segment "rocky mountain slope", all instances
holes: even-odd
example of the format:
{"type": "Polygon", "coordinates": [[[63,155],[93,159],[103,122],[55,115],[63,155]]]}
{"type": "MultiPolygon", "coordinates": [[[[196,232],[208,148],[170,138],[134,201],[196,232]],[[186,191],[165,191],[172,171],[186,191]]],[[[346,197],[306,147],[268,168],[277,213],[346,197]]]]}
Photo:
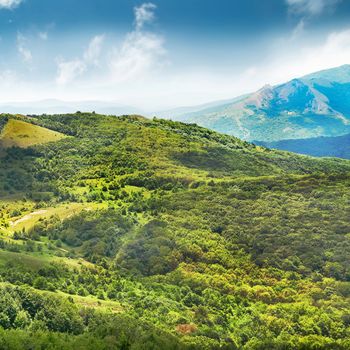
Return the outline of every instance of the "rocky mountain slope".
{"type": "MultiPolygon", "coordinates": [[[[340,67],[319,72],[293,80],[277,86],[266,86],[256,92],[220,105],[215,104],[209,108],[194,108],[181,114],[175,114],[174,119],[194,123],[228,134],[248,140],[273,141],[284,139],[296,139],[323,136],[337,136],[349,133],[350,127],[350,64],[340,67]]],[[[171,111],[162,116],[171,117],[171,111]]]]}

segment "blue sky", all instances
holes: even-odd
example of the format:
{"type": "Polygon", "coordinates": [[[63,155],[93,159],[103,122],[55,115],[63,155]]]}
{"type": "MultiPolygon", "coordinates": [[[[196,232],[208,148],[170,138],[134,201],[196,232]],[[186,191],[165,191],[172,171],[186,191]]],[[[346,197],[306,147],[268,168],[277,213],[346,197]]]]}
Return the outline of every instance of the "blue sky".
{"type": "Polygon", "coordinates": [[[36,100],[51,98],[67,100],[109,100],[150,110],[202,103],[218,99],[225,99],[258,89],[265,84],[274,84],[318,70],[350,62],[350,2],[346,0],[158,0],[147,2],[128,0],[0,0],[0,102],[36,100]]]}

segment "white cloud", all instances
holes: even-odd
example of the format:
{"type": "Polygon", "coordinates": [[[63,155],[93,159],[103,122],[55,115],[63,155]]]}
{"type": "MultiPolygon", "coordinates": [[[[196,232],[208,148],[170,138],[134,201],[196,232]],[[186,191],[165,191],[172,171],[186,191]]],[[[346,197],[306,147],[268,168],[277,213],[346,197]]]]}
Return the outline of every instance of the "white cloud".
{"type": "Polygon", "coordinates": [[[148,23],[152,22],[155,18],[154,10],[156,9],[156,5],[152,3],[145,3],[140,6],[134,8],[135,22],[137,31],[138,30],[142,30],[145,24],[148,23]]]}
{"type": "Polygon", "coordinates": [[[292,31],[289,40],[291,41],[300,40],[301,36],[305,34],[305,29],[309,23],[313,18],[321,15],[325,13],[330,12],[335,9],[336,5],[344,0],[285,0],[285,1],[289,8],[290,13],[299,17],[299,21],[298,22],[292,31]]]}
{"type": "Polygon", "coordinates": [[[104,41],[104,35],[97,35],[91,40],[87,49],[84,54],[84,58],[85,62],[91,64],[98,65],[103,43],[104,41]]]}
{"type": "Polygon", "coordinates": [[[163,46],[163,38],[155,34],[135,31],[128,34],[120,49],[114,49],[110,65],[113,76],[115,82],[119,82],[141,78],[147,75],[155,69],[163,65],[161,58],[165,55],[165,50],[163,46]]]}
{"type": "Polygon", "coordinates": [[[324,44],[317,47],[312,50],[306,50],[308,54],[308,63],[310,67],[309,71],[316,68],[323,69],[328,67],[332,67],[346,63],[350,64],[350,29],[348,29],[343,31],[333,32],[329,34],[324,44]]]}
{"type": "Polygon", "coordinates": [[[38,36],[41,40],[46,41],[48,38],[48,32],[46,31],[42,31],[44,32],[40,32],[39,31],[38,36]]]}
{"type": "Polygon", "coordinates": [[[257,67],[259,73],[256,80],[252,81],[253,85],[269,83],[273,84],[282,83],[294,78],[300,77],[307,74],[321,70],[335,67],[350,63],[350,28],[341,31],[337,31],[329,33],[324,40],[317,43],[310,44],[310,40],[303,43],[298,40],[291,42],[287,40],[280,40],[275,43],[275,48],[270,50],[270,58],[265,62],[257,67]]]}
{"type": "Polygon", "coordinates": [[[303,17],[297,24],[293,30],[292,32],[291,39],[292,41],[297,39],[304,33],[305,27],[305,20],[303,17]]]}
{"type": "Polygon", "coordinates": [[[325,41],[319,45],[312,47],[307,47],[301,51],[302,56],[302,61],[300,61],[300,64],[303,69],[305,73],[337,66],[350,63],[350,29],[346,29],[346,30],[335,32],[330,33],[327,37],[325,41]]]}
{"type": "Polygon", "coordinates": [[[18,6],[22,1],[23,0],[0,0],[0,9],[4,8],[5,9],[12,9],[18,6]]]}
{"type": "MultiPolygon", "coordinates": [[[[107,65],[109,69],[104,77],[100,77],[105,83],[116,84],[123,82],[130,81],[134,82],[139,79],[142,79],[149,75],[164,64],[163,58],[166,52],[164,48],[164,39],[158,34],[143,30],[145,25],[155,19],[154,11],[157,7],[151,3],[145,3],[140,6],[134,8],[135,21],[133,31],[127,34],[119,47],[113,47],[103,55],[108,60],[107,65]]],[[[59,85],[65,85],[88,73],[91,68],[100,66],[100,60],[102,52],[102,47],[105,40],[105,35],[98,35],[92,38],[87,48],[81,57],[76,58],[72,60],[59,60],[57,64],[57,70],[56,83],[59,85]]]]}
{"type": "Polygon", "coordinates": [[[18,33],[17,36],[17,49],[22,58],[24,62],[28,62],[27,63],[32,61],[32,54],[30,50],[30,49],[27,48],[26,43],[27,45],[27,40],[25,36],[20,33],[18,33]]]}
{"type": "Polygon", "coordinates": [[[98,65],[99,59],[101,52],[102,45],[104,40],[104,35],[98,35],[92,38],[86,50],[83,54],[82,58],[78,58],[71,60],[65,61],[59,60],[57,66],[58,70],[56,80],[57,85],[65,85],[70,82],[74,80],[86,72],[90,65],[98,65]]]}
{"type": "Polygon", "coordinates": [[[159,69],[166,65],[166,51],[164,47],[164,38],[156,33],[145,29],[145,25],[155,19],[154,11],[157,7],[150,3],[146,3],[134,9],[134,27],[132,31],[126,34],[119,45],[107,45],[105,35],[99,35],[92,38],[86,50],[79,56],[74,59],[66,60],[62,59],[57,62],[57,69],[56,84],[60,86],[66,86],[65,92],[71,91],[72,97],[79,89],[79,93],[88,95],[92,98],[103,95],[102,99],[116,99],[116,94],[121,98],[128,98],[132,94],[135,98],[136,91],[144,91],[139,95],[146,94],[145,88],[152,90],[164,78],[163,74],[157,74],[159,69]],[[68,84],[74,82],[75,91],[70,90],[68,84]]]}
{"type": "Polygon", "coordinates": [[[38,32],[37,35],[39,39],[44,41],[48,40],[49,36],[49,32],[55,27],[55,23],[54,22],[50,22],[52,23],[48,23],[45,27],[43,27],[41,31],[38,32]]]}
{"type": "Polygon", "coordinates": [[[134,82],[148,77],[158,69],[164,65],[164,59],[166,51],[164,47],[164,40],[162,36],[145,30],[145,25],[153,21],[156,18],[154,13],[156,6],[151,3],[146,3],[134,8],[134,29],[128,33],[118,47],[109,47],[102,57],[102,49],[105,39],[105,35],[98,35],[92,38],[87,48],[80,57],[70,60],[60,60],[57,64],[58,69],[56,79],[57,85],[65,85],[75,80],[83,75],[90,73],[97,79],[92,68],[101,67],[100,62],[101,56],[105,61],[108,71],[105,71],[103,76],[98,76],[99,84],[111,84],[115,86],[119,83],[134,82]]]}
{"type": "Polygon", "coordinates": [[[86,69],[86,65],[82,60],[76,59],[77,60],[59,62],[58,65],[58,74],[56,80],[57,84],[61,85],[65,85],[73,80],[82,74],[86,69]]]}
{"type": "Polygon", "coordinates": [[[286,0],[287,5],[289,6],[289,10],[293,13],[302,15],[315,16],[319,15],[328,10],[333,8],[336,4],[342,1],[343,0],[286,0]]]}
{"type": "Polygon", "coordinates": [[[17,81],[17,77],[15,72],[11,70],[0,71],[0,81],[1,81],[3,85],[4,83],[9,85],[17,81]]]}
{"type": "Polygon", "coordinates": [[[157,7],[151,3],[146,3],[134,9],[135,19],[135,29],[131,32],[127,34],[120,48],[114,48],[110,60],[110,66],[114,82],[124,82],[130,80],[134,81],[149,75],[164,64],[164,59],[166,52],[164,45],[164,39],[159,34],[144,31],[144,25],[153,21],[155,17],[154,11],[157,7]]]}

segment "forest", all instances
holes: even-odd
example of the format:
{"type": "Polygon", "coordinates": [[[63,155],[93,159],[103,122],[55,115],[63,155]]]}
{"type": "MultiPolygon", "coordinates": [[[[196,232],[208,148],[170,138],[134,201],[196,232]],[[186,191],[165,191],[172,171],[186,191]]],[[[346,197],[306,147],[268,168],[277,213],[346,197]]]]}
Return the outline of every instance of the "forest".
{"type": "Polygon", "coordinates": [[[350,161],[336,158],[316,158],[265,148],[191,124],[153,118],[147,119],[137,115],[116,117],[89,113],[77,112],[73,114],[29,116],[2,114],[0,120],[0,349],[16,350],[69,349],[195,349],[254,350],[315,349],[344,350],[350,349],[350,161]]]}

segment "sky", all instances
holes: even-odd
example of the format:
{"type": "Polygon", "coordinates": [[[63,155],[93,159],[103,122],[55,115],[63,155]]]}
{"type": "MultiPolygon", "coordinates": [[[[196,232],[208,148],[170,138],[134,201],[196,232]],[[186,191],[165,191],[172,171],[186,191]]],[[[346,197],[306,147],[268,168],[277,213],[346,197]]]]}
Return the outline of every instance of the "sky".
{"type": "Polygon", "coordinates": [[[47,99],[58,99],[68,101],[109,101],[150,111],[199,104],[233,97],[257,90],[266,84],[274,85],[316,71],[350,63],[350,1],[346,0],[154,0],[148,1],[120,0],[0,0],[0,103],[12,101],[35,101],[47,99]]]}

